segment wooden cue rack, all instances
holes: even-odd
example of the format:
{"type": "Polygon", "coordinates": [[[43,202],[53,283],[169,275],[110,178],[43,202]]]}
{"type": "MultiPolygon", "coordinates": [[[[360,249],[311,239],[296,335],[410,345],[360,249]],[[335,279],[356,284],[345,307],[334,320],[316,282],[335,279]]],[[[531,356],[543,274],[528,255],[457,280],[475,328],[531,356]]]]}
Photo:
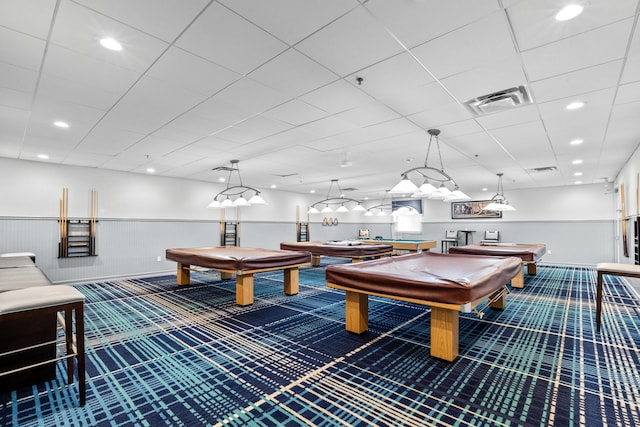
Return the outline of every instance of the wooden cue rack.
{"type": "Polygon", "coordinates": [[[89,219],[70,219],[68,215],[68,188],[63,188],[60,201],[59,228],[60,237],[59,246],[59,258],[68,258],[77,257],[96,256],[96,247],[97,201],[97,192],[92,189],[91,196],[91,214],[89,219]]]}
{"type": "Polygon", "coordinates": [[[297,242],[306,242],[310,241],[309,228],[309,215],[307,212],[307,222],[300,222],[300,207],[296,205],[296,236],[297,242]]]}

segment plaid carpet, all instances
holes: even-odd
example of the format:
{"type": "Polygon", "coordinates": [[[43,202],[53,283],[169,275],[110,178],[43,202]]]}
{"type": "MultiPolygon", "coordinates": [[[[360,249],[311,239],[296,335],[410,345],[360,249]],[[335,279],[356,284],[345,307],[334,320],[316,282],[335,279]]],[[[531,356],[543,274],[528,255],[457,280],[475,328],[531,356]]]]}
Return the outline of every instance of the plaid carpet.
{"type": "Polygon", "coordinates": [[[0,424],[9,426],[224,425],[388,425],[587,426],[640,425],[640,300],[624,278],[606,277],[602,333],[595,333],[595,268],[541,265],[536,276],[526,276],[525,289],[512,289],[505,311],[489,310],[481,320],[472,314],[460,316],[460,355],[452,364],[429,357],[430,316],[428,307],[369,297],[369,331],[361,336],[344,331],[344,293],[326,288],[323,268],[307,268],[300,271],[300,293],[295,296],[283,295],[283,272],[261,273],[255,279],[255,304],[247,308],[235,305],[235,281],[194,273],[191,287],[177,288],[175,275],[97,283],[77,286],[87,296],[86,313],[87,361],[87,405],[82,408],[77,405],[77,387],[64,385],[64,366],[59,365],[58,380],[1,395],[0,424]]]}

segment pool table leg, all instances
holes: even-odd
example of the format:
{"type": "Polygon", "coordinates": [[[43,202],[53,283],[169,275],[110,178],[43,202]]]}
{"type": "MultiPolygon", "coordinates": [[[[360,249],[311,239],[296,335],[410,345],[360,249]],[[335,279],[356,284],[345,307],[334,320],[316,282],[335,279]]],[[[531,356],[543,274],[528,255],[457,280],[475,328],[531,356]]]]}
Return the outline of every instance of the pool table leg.
{"type": "Polygon", "coordinates": [[[253,274],[237,274],[236,277],[236,303],[241,306],[251,305],[254,301],[254,285],[253,274]]]}
{"type": "Polygon", "coordinates": [[[537,265],[534,261],[533,263],[528,263],[527,266],[527,271],[529,275],[536,275],[537,271],[537,265]]]}
{"type": "Polygon", "coordinates": [[[233,274],[228,272],[220,272],[220,278],[224,280],[227,280],[232,278],[233,276],[233,274]]]}
{"type": "Polygon", "coordinates": [[[311,258],[312,260],[312,266],[315,267],[320,266],[321,255],[314,255],[313,253],[311,258]]]}
{"type": "Polygon", "coordinates": [[[188,264],[177,263],[177,284],[180,285],[189,285],[190,283],[190,265],[188,264]]]}
{"type": "Polygon", "coordinates": [[[459,350],[459,311],[436,307],[431,307],[431,356],[448,361],[452,361],[457,357],[459,350]]]}
{"type": "Polygon", "coordinates": [[[294,295],[298,294],[299,290],[299,269],[297,268],[284,269],[284,291],[286,295],[294,295]]]}
{"type": "Polygon", "coordinates": [[[355,333],[360,334],[368,330],[368,295],[358,292],[346,291],[346,330],[355,333]]]}
{"type": "Polygon", "coordinates": [[[519,272],[511,281],[511,286],[514,288],[524,288],[524,270],[522,267],[519,272]]]}

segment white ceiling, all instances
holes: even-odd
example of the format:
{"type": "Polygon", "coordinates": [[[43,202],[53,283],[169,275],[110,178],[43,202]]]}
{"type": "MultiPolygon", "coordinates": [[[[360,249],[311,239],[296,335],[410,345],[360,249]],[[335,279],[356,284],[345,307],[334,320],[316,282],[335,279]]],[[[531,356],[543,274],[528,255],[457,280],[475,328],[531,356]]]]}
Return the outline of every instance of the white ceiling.
{"type": "MultiPolygon", "coordinates": [[[[640,40],[638,0],[574,0],[585,5],[585,11],[574,20],[559,23],[553,17],[566,0],[149,0],[1,0],[0,5],[0,156],[35,161],[38,154],[48,154],[48,162],[143,173],[151,166],[160,175],[216,182],[220,174],[211,170],[238,158],[244,184],[259,188],[277,185],[281,190],[326,193],[333,178],[355,198],[378,197],[396,183],[402,171],[424,164],[429,129],[438,128],[445,171],[469,194],[497,184],[496,173],[504,173],[505,189],[557,186],[613,180],[640,142],[640,40]],[[534,104],[477,116],[464,107],[463,101],[523,84],[530,92],[534,104]],[[99,47],[98,40],[107,36],[120,40],[124,50],[116,52],[99,47]],[[576,99],[587,104],[580,110],[568,111],[563,107],[576,99]],[[556,166],[556,172],[533,172],[529,169],[556,166]],[[52,126],[57,119],[69,123],[67,130],[52,126]],[[577,137],[585,141],[577,147],[568,143],[577,137]],[[339,167],[345,158],[353,163],[351,167],[339,167]]],[[[440,166],[437,157],[429,157],[429,166],[440,166]]]]}

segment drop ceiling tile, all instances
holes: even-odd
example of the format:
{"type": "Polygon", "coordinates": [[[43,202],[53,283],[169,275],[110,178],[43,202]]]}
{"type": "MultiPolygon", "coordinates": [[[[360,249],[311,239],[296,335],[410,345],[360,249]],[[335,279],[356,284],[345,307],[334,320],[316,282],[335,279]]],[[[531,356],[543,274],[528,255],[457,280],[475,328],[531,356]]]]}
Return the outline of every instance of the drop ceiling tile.
{"type": "Polygon", "coordinates": [[[497,61],[512,58],[516,52],[504,14],[499,12],[488,16],[412,49],[413,53],[435,77],[440,79],[473,69],[489,66],[497,61]]]}
{"type": "Polygon", "coordinates": [[[30,70],[38,70],[40,66],[45,50],[45,41],[6,28],[0,27],[0,40],[3,40],[0,44],[0,58],[2,58],[2,62],[13,66],[30,70]]]}
{"type": "Polygon", "coordinates": [[[305,132],[309,133],[317,138],[323,138],[347,132],[356,129],[356,126],[346,121],[334,116],[330,116],[298,127],[305,132]]]}
{"type": "Polygon", "coordinates": [[[215,99],[229,104],[244,111],[259,114],[283,103],[289,100],[290,97],[274,89],[248,78],[244,78],[227,87],[216,95],[215,99]]]}
{"type": "Polygon", "coordinates": [[[248,75],[252,79],[277,90],[291,97],[295,97],[311,91],[315,89],[326,85],[339,78],[324,67],[295,50],[290,49],[277,56],[248,75]]]}
{"type": "Polygon", "coordinates": [[[42,74],[38,90],[38,97],[41,98],[57,99],[69,103],[75,103],[86,106],[105,111],[109,110],[119,99],[120,94],[112,91],[105,90],[96,86],[88,86],[71,79],[64,79],[48,74],[42,74]]]}
{"type": "Polygon", "coordinates": [[[260,116],[255,116],[236,125],[230,127],[220,132],[216,133],[216,137],[224,140],[243,144],[253,142],[285,131],[291,128],[291,125],[264,117],[260,116]]]}
{"type": "Polygon", "coordinates": [[[124,0],[111,0],[107,1],[97,0],[76,0],[76,2],[110,17],[115,20],[122,22],[161,39],[167,42],[173,41],[180,33],[197,15],[209,2],[208,0],[191,0],[187,2],[176,2],[172,0],[138,0],[134,1],[124,0]]]}
{"type": "Polygon", "coordinates": [[[380,100],[382,102],[390,108],[405,116],[407,116],[421,112],[444,108],[454,100],[449,92],[439,82],[433,82],[428,84],[407,89],[402,89],[393,94],[386,96],[380,100]]]}
{"type": "Polygon", "coordinates": [[[532,122],[539,121],[540,119],[536,105],[527,105],[516,108],[483,116],[477,117],[476,120],[484,128],[488,130],[496,129],[532,122]]]}
{"type": "Polygon", "coordinates": [[[207,9],[181,36],[176,43],[178,47],[207,59],[217,64],[230,69],[238,73],[245,75],[285,50],[288,46],[263,30],[224,7],[218,3],[212,3],[207,9]]]}
{"type": "Polygon", "coordinates": [[[144,134],[113,128],[98,123],[96,127],[92,128],[77,147],[77,151],[84,153],[88,153],[114,156],[126,150],[144,137],[144,134]]]}
{"type": "Polygon", "coordinates": [[[7,106],[0,105],[0,139],[4,145],[5,142],[21,143],[25,130],[29,122],[30,115],[28,111],[7,106]]]}
{"type": "Polygon", "coordinates": [[[348,81],[357,83],[357,77],[363,78],[362,83],[358,85],[360,89],[375,98],[382,99],[387,99],[395,96],[399,93],[409,93],[416,88],[427,84],[433,82],[433,78],[411,54],[404,52],[359,71],[355,74],[348,77],[348,81]]]}
{"type": "Polygon", "coordinates": [[[567,38],[581,34],[635,15],[638,2],[634,0],[620,0],[612,2],[608,0],[592,0],[585,3],[584,12],[574,19],[562,22],[556,21],[554,17],[563,4],[555,0],[537,0],[535,1],[519,1],[507,7],[507,13],[512,24],[520,50],[524,51],[549,44],[567,38]]]}
{"type": "Polygon", "coordinates": [[[108,113],[103,120],[103,124],[114,128],[127,130],[140,133],[149,133],[163,126],[182,113],[185,109],[189,109],[203,100],[202,95],[186,91],[161,81],[144,76],[108,113]]]}
{"type": "Polygon", "coordinates": [[[369,13],[362,8],[357,8],[331,23],[298,44],[296,49],[329,68],[339,75],[343,77],[401,52],[402,48],[369,13]],[[359,31],[354,31],[355,27],[359,31]]]}
{"type": "Polygon", "coordinates": [[[531,83],[530,89],[534,100],[541,103],[577,95],[595,90],[610,88],[616,86],[621,72],[622,60],[616,60],[606,63],[537,81],[531,83]]]}
{"type": "Polygon", "coordinates": [[[241,75],[176,47],[172,47],[167,50],[149,70],[146,75],[172,84],[172,85],[205,95],[212,95],[234,82],[242,78],[241,75]]]}
{"type": "Polygon", "coordinates": [[[313,0],[302,2],[295,0],[272,0],[268,2],[260,0],[222,0],[221,3],[291,46],[360,4],[356,0],[313,0]]]}
{"type": "Polygon", "coordinates": [[[54,28],[51,35],[51,43],[98,60],[139,72],[145,71],[168,47],[167,43],[124,24],[70,1],[63,1],[60,5],[54,28]],[[104,48],[99,44],[99,40],[105,37],[113,37],[121,43],[124,48],[120,51],[112,51],[104,48]]]}
{"type": "Polygon", "coordinates": [[[64,164],[87,167],[100,167],[106,162],[110,161],[112,157],[107,155],[94,153],[84,153],[77,151],[72,151],[60,162],[64,164]]]}
{"type": "Polygon", "coordinates": [[[271,109],[263,113],[262,115],[269,118],[287,123],[296,126],[317,120],[327,116],[330,114],[326,112],[300,100],[294,99],[271,109]]]}
{"type": "Polygon", "coordinates": [[[631,44],[628,55],[623,74],[621,79],[621,83],[628,83],[640,80],[640,27],[636,25],[632,38],[631,44]]]}
{"type": "Polygon", "coordinates": [[[523,62],[529,77],[533,81],[555,76],[620,59],[624,57],[628,38],[633,20],[627,19],[616,23],[533,49],[522,53],[523,62]]]}
{"type": "Polygon", "coordinates": [[[335,114],[344,111],[349,110],[361,105],[366,104],[372,101],[371,97],[362,91],[343,80],[339,80],[300,97],[299,99],[329,113],[335,114]]]}
{"type": "Polygon", "coordinates": [[[526,85],[527,80],[517,55],[512,55],[511,57],[502,59],[470,70],[453,75],[442,80],[442,84],[452,93],[455,98],[461,101],[465,101],[508,89],[526,85]]]}
{"type": "Polygon", "coordinates": [[[429,109],[413,115],[408,118],[424,129],[435,128],[439,128],[448,125],[468,120],[472,118],[472,114],[464,107],[461,104],[453,102],[449,102],[436,108],[429,109]]]}
{"type": "Polygon", "coordinates": [[[0,106],[11,107],[22,110],[27,111],[31,108],[32,104],[32,100],[33,96],[32,93],[9,89],[10,88],[0,88],[0,106]]]}
{"type": "Polygon", "coordinates": [[[45,40],[47,37],[56,3],[56,0],[3,0],[0,4],[0,27],[8,28],[45,40]]]}
{"type": "Polygon", "coordinates": [[[385,106],[378,103],[373,102],[343,112],[336,115],[337,117],[361,127],[366,127],[396,119],[400,117],[398,113],[385,106]]]}
{"type": "Polygon", "coordinates": [[[46,59],[42,70],[44,75],[50,75],[60,80],[68,80],[67,86],[80,86],[111,93],[119,97],[140,78],[141,74],[137,72],[109,62],[95,58],[58,46],[53,45],[49,47],[46,59]],[[73,63],[73,67],[68,66],[73,63]]]}
{"type": "Polygon", "coordinates": [[[640,81],[636,82],[627,84],[619,86],[615,102],[617,104],[635,103],[640,101],[640,81]]]}
{"type": "Polygon", "coordinates": [[[401,40],[406,47],[411,48],[417,45],[470,24],[500,10],[498,3],[492,0],[481,0],[469,2],[464,0],[452,0],[441,2],[409,1],[405,2],[391,2],[384,0],[369,0],[365,5],[376,17],[379,21],[401,40]]]}
{"type": "Polygon", "coordinates": [[[555,165],[555,157],[544,128],[540,121],[535,121],[492,130],[491,134],[524,169],[528,169],[538,167],[555,165]]]}

